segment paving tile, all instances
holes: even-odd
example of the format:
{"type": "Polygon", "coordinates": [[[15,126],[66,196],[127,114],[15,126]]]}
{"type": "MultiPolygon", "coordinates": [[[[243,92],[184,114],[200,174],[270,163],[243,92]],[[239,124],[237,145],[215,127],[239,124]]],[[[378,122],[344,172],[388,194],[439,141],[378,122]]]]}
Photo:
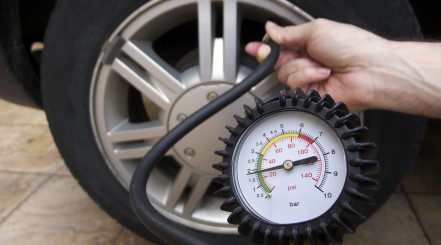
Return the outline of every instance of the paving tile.
{"type": "Polygon", "coordinates": [[[154,245],[155,243],[150,242],[139,236],[135,233],[123,228],[123,230],[119,236],[118,237],[114,245],[154,245]]]}
{"type": "Polygon", "coordinates": [[[415,244],[424,245],[429,243],[425,236],[423,231],[419,225],[416,217],[412,211],[404,195],[405,194],[393,194],[389,201],[365,223],[359,226],[355,235],[348,235],[344,237],[344,245],[358,245],[373,244],[377,245],[406,244],[415,244]]]}
{"type": "Polygon", "coordinates": [[[43,110],[17,105],[0,99],[0,124],[37,124],[46,125],[48,124],[43,110]]]}
{"type": "Polygon", "coordinates": [[[52,173],[57,170],[63,163],[47,126],[43,125],[0,125],[0,170],[24,172],[52,173]]]}
{"type": "Polygon", "coordinates": [[[432,245],[441,245],[441,211],[440,207],[441,201],[441,195],[421,194],[416,194],[408,196],[414,208],[416,213],[420,220],[430,240],[432,245]]]}
{"type": "Polygon", "coordinates": [[[441,136],[441,121],[432,119],[429,120],[425,137],[422,143],[418,157],[402,184],[403,189],[408,193],[434,193],[441,194],[441,180],[440,176],[441,170],[441,160],[435,158],[441,151],[441,146],[440,142],[441,136]]]}
{"type": "Polygon", "coordinates": [[[46,180],[51,176],[44,174],[11,173],[7,172],[0,172],[0,188],[1,192],[0,199],[0,225],[7,215],[9,215],[19,205],[46,180]]]}
{"type": "Polygon", "coordinates": [[[113,244],[122,228],[119,224],[105,213],[92,201],[71,176],[53,176],[30,197],[12,214],[0,225],[0,244],[46,244],[113,244]]]}

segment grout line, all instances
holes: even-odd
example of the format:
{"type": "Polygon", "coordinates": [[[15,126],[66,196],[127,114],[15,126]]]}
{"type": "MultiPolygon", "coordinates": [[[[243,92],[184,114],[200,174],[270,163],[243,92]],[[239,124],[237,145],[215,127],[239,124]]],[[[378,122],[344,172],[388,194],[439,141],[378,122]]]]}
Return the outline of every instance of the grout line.
{"type": "Polygon", "coordinates": [[[74,177],[72,178],[76,179],[76,177],[72,175],[69,169],[68,168],[68,173],[60,173],[61,170],[65,165],[64,161],[59,167],[54,170],[52,174],[55,176],[66,177],[74,177]]]}
{"type": "MultiPolygon", "coordinates": [[[[45,174],[50,175],[57,174],[62,168],[65,164],[63,160],[61,159],[62,161],[58,163],[55,163],[53,167],[50,169],[46,171],[28,171],[24,170],[4,169],[0,169],[0,173],[22,174],[45,174]],[[58,165],[60,166],[57,166],[58,165]]],[[[64,176],[67,174],[58,174],[64,176]]]]}
{"type": "Polygon", "coordinates": [[[430,244],[432,244],[432,242],[429,235],[424,226],[423,223],[420,218],[417,211],[409,197],[409,195],[403,186],[402,187],[402,191],[408,203],[411,210],[414,214],[420,227],[422,230],[424,235],[429,243],[430,244]]]}
{"type": "Polygon", "coordinates": [[[47,175],[47,178],[44,180],[33,189],[13,208],[4,216],[3,220],[0,221],[0,225],[4,223],[16,210],[20,207],[32,196],[45,184],[52,178],[55,176],[52,174],[41,174],[43,175],[47,175]]]}
{"type": "Polygon", "coordinates": [[[70,173],[62,173],[56,172],[58,173],[54,173],[54,175],[59,176],[70,176],[76,178],[70,173]]]}
{"type": "Polygon", "coordinates": [[[56,170],[57,172],[60,168],[59,166],[55,171],[53,170],[47,171],[49,172],[32,171],[14,170],[4,169],[0,169],[1,174],[2,173],[17,174],[34,174],[51,175],[56,174],[56,170]]]}
{"type": "Polygon", "coordinates": [[[0,126],[41,126],[48,127],[48,124],[46,123],[20,123],[8,122],[10,123],[6,122],[0,122],[0,126]]]}
{"type": "Polygon", "coordinates": [[[116,245],[117,242],[119,238],[123,233],[125,229],[124,226],[121,226],[121,230],[120,231],[116,237],[113,243],[111,244],[116,245]]]}

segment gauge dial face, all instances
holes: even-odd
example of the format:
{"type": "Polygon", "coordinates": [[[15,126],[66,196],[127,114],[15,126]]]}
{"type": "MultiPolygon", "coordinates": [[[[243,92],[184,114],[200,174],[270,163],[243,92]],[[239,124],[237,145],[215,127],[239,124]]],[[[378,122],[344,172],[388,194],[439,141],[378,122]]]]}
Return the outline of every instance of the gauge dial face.
{"type": "Polygon", "coordinates": [[[231,171],[233,187],[236,191],[237,197],[249,213],[268,223],[275,224],[292,224],[304,222],[318,217],[330,209],[340,195],[346,180],[347,166],[344,148],[335,130],[324,120],[310,113],[302,111],[284,111],[268,115],[253,123],[243,134],[239,140],[233,155],[233,162],[231,171]]]}

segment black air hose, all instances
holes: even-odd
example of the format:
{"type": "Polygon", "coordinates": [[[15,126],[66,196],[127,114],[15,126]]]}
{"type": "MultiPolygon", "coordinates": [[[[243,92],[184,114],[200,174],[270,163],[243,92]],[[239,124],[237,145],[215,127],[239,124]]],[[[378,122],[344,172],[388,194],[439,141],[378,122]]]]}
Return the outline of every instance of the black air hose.
{"type": "Polygon", "coordinates": [[[191,245],[216,244],[207,240],[195,231],[174,222],[166,218],[155,209],[150,202],[146,193],[146,187],[150,174],[154,168],[164,156],[167,151],[177,142],[193,129],[219,111],[249,91],[254,86],[271,73],[279,55],[279,46],[270,39],[268,43],[272,51],[267,58],[250,74],[242,81],[210,103],[200,109],[191,115],[168,133],[157,143],[153,146],[149,152],[145,155],[136,169],[131,181],[130,188],[130,197],[133,210],[141,222],[152,232],[161,239],[170,244],[187,244],[191,245]]]}

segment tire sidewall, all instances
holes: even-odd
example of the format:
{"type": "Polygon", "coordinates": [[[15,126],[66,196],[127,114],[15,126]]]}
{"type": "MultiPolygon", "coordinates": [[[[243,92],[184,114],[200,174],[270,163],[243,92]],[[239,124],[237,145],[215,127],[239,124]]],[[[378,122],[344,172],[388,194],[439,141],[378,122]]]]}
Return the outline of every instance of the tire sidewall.
{"type": "Polygon", "coordinates": [[[121,185],[107,165],[96,142],[91,122],[90,112],[91,106],[90,95],[91,83],[95,66],[103,46],[114,30],[132,13],[146,2],[137,0],[74,1],[58,1],[50,21],[45,37],[45,49],[42,56],[42,90],[44,107],[55,142],[69,169],[77,179],[82,188],[86,190],[90,197],[106,211],[124,225],[153,241],[160,242],[160,240],[148,231],[138,220],[132,211],[127,190],[121,185]]]}

